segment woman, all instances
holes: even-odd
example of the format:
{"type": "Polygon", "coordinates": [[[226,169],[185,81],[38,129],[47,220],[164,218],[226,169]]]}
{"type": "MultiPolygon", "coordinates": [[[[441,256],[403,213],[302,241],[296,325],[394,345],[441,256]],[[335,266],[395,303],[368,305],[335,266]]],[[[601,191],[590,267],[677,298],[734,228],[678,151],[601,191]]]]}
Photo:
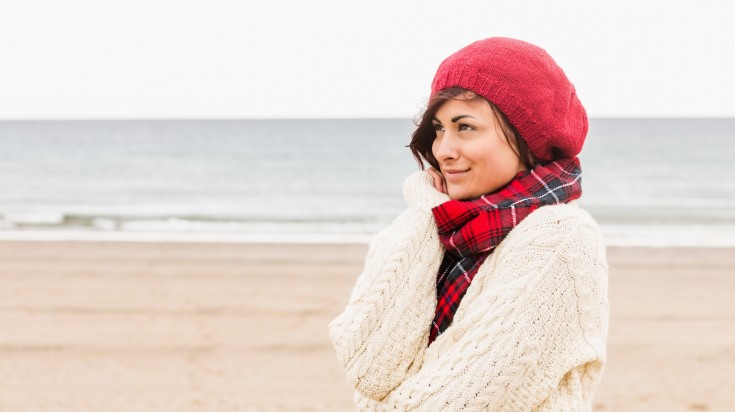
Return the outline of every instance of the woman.
{"type": "Polygon", "coordinates": [[[581,196],[579,154],[587,132],[587,116],[570,81],[543,49],[513,38],[488,38],[465,47],[442,62],[433,80],[431,98],[409,145],[421,166],[426,160],[432,168],[412,174],[403,185],[408,208],[372,240],[365,264],[344,312],[329,324],[330,336],[349,380],[356,390],[355,400],[360,410],[481,411],[569,411],[590,410],[594,391],[600,380],[605,360],[608,323],[607,268],[604,244],[595,221],[573,201],[581,196]]]}

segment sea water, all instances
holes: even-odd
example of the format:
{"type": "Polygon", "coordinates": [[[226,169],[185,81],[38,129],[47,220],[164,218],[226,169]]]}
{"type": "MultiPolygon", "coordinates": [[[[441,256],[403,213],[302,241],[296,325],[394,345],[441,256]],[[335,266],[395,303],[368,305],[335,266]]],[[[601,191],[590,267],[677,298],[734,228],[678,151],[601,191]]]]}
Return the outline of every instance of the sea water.
{"type": "MultiPolygon", "coordinates": [[[[100,120],[78,121],[0,121],[0,239],[95,239],[311,242],[365,242],[403,210],[402,181],[418,167],[406,145],[415,126],[409,119],[273,119],[265,120],[100,120]]],[[[675,119],[592,119],[581,158],[583,173],[583,195],[579,203],[598,221],[608,244],[735,246],[735,119],[675,119]]]]}

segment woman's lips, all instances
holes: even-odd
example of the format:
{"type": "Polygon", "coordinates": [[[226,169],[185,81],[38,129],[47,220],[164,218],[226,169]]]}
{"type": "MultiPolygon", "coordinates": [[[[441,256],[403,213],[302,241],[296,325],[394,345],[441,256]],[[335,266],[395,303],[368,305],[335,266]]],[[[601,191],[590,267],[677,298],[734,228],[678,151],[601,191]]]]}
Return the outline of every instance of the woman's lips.
{"type": "Polygon", "coordinates": [[[470,169],[462,170],[456,169],[446,170],[446,169],[442,172],[444,172],[444,176],[447,181],[451,181],[460,179],[465,176],[465,175],[469,170],[470,169]]]}

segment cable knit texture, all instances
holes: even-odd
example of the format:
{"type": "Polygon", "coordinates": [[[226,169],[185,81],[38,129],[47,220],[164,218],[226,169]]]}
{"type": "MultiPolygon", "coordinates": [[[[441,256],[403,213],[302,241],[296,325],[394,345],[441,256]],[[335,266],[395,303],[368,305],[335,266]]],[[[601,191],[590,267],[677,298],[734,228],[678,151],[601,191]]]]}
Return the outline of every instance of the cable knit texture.
{"type": "Polygon", "coordinates": [[[415,172],[403,185],[408,208],[371,241],[363,272],[354,287],[344,312],[329,324],[329,335],[349,381],[356,388],[355,401],[360,411],[399,410],[408,411],[582,411],[591,409],[592,396],[600,380],[606,356],[609,305],[607,298],[607,267],[604,245],[595,221],[574,203],[545,206],[533,212],[514,229],[480,267],[458,309],[451,326],[428,347],[429,327],[436,305],[436,275],[444,253],[430,209],[449,199],[433,188],[431,177],[425,172],[415,172]]]}

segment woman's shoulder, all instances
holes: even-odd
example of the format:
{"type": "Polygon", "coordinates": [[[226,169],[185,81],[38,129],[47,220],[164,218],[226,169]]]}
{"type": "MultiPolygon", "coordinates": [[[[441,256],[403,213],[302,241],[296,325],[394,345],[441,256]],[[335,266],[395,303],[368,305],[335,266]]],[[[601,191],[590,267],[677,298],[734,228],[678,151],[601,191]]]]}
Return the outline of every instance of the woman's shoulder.
{"type": "Polygon", "coordinates": [[[578,205],[576,201],[568,203],[543,206],[528,215],[514,230],[520,232],[530,232],[539,235],[558,235],[562,236],[570,232],[584,228],[592,234],[599,234],[599,226],[595,220],[588,212],[578,205]]]}
{"type": "MultiPolygon", "coordinates": [[[[597,223],[587,212],[575,203],[544,206],[534,211],[515,227],[493,253],[487,267],[482,268],[477,276],[487,284],[493,284],[495,290],[503,290],[504,285],[511,288],[531,282],[555,282],[559,284],[570,284],[586,278],[586,289],[601,289],[605,283],[607,269],[606,248],[597,223]]],[[[542,294],[543,288],[524,288],[542,294]]]]}
{"type": "Polygon", "coordinates": [[[524,221],[534,222],[535,221],[542,222],[546,220],[563,221],[575,222],[579,224],[587,224],[597,226],[596,222],[588,212],[580,206],[576,200],[568,203],[564,203],[552,205],[543,206],[531,213],[524,221]]]}
{"type": "Polygon", "coordinates": [[[497,252],[504,250],[530,254],[525,249],[541,253],[545,251],[549,252],[563,245],[573,246],[576,250],[604,250],[605,246],[597,223],[593,217],[575,202],[571,203],[543,206],[530,214],[512,230],[498,248],[497,252]]]}

